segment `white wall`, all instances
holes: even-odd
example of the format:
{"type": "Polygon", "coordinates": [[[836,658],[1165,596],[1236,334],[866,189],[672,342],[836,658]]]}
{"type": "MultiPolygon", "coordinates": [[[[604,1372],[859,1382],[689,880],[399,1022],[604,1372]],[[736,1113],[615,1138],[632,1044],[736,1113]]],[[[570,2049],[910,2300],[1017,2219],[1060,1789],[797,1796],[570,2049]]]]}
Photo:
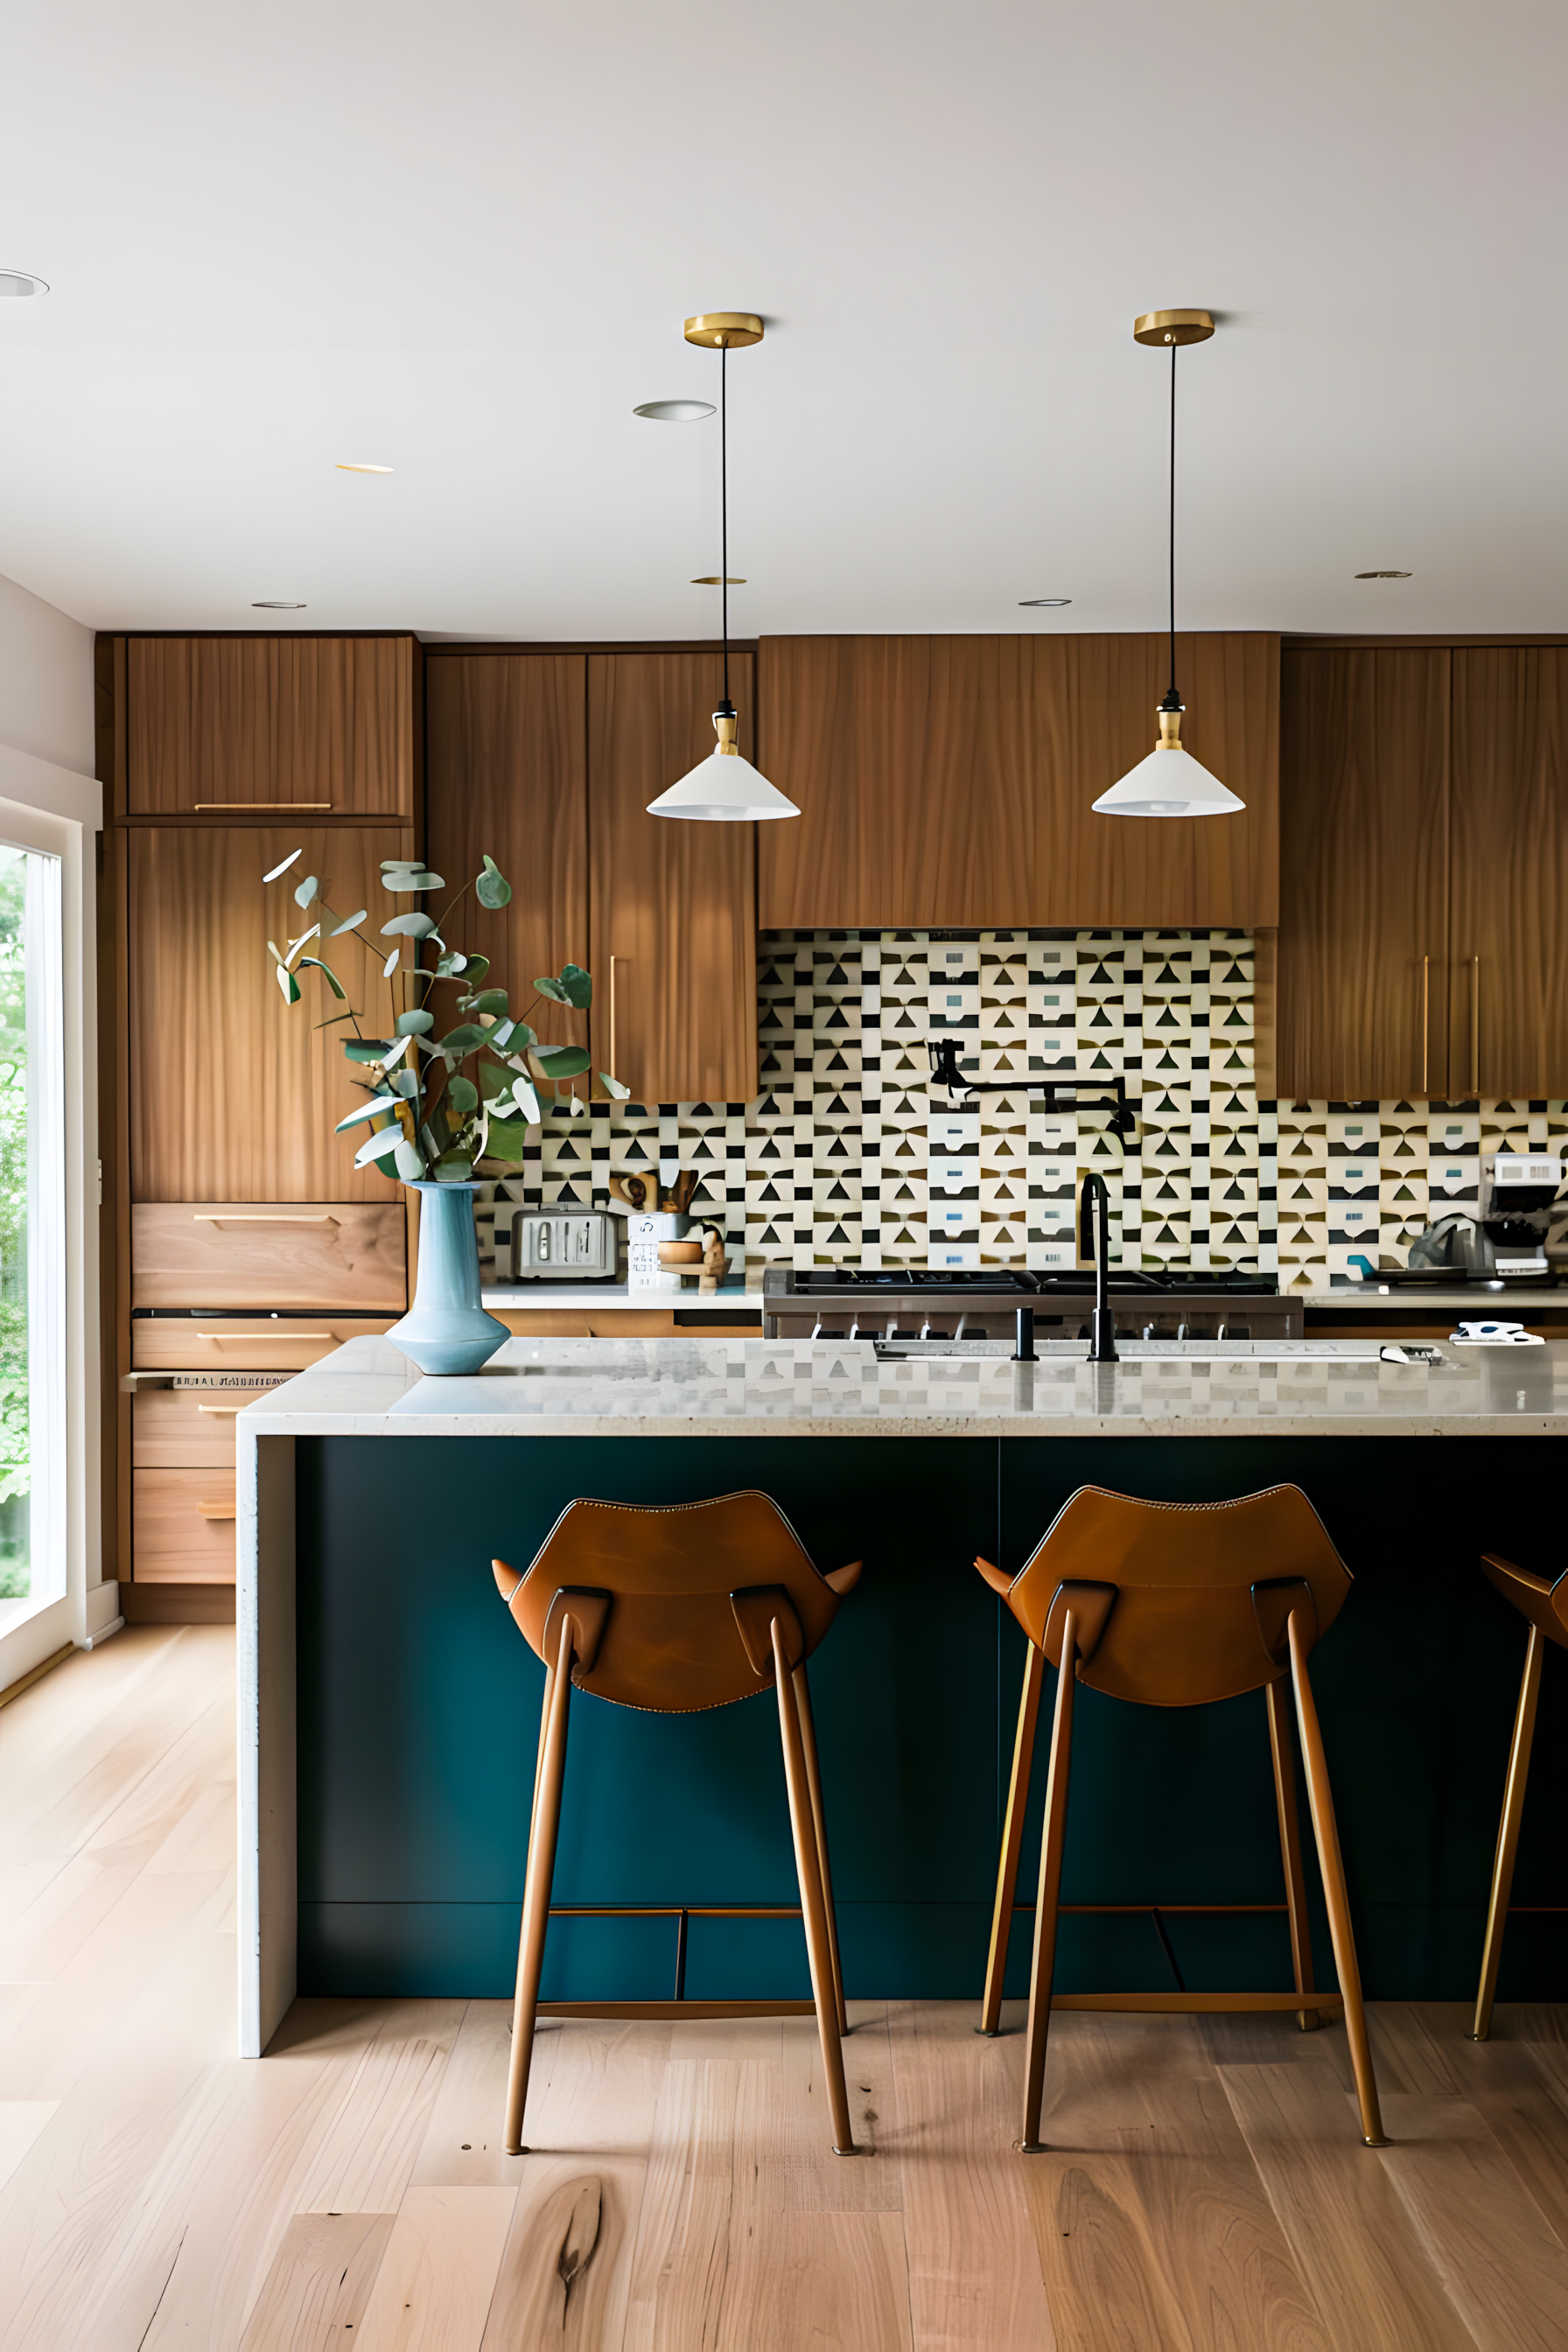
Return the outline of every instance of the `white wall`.
{"type": "Polygon", "coordinates": [[[0,741],[90,779],[94,772],[93,632],[8,579],[0,576],[0,741]]]}

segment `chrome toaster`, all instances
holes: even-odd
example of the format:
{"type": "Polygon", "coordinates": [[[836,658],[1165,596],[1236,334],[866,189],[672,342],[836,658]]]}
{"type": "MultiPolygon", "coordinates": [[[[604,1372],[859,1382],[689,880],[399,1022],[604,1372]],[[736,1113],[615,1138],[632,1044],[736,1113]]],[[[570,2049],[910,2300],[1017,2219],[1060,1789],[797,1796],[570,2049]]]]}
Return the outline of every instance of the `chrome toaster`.
{"type": "Polygon", "coordinates": [[[500,1218],[497,1222],[497,1274],[499,1279],[570,1282],[614,1281],[618,1270],[618,1220],[605,1212],[559,1211],[543,1212],[520,1208],[511,1213],[509,1235],[500,1218]]]}

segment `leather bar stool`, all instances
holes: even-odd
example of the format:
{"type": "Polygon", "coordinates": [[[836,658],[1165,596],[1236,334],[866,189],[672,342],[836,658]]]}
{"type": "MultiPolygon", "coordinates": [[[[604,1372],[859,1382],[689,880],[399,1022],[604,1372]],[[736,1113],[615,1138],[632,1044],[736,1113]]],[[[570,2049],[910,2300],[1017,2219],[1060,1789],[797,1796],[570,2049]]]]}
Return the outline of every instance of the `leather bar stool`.
{"type": "Polygon", "coordinates": [[[1568,1571],[1552,1583],[1495,1555],[1485,1555],[1482,1563],[1485,1573],[1528,1622],[1530,1628],[1508,1768],[1487,1920],[1481,1973],[1472,2029],[1474,2040],[1489,2037],[1518,1845],[1536,1717],[1545,1643],[1568,1648],[1568,1571]]]}
{"type": "Polygon", "coordinates": [[[1037,2153],[1066,1826],[1075,1685],[1144,1706],[1193,1706],[1262,1688],[1267,1700],[1295,1976],[1293,1994],[1089,1994],[1058,1997],[1058,2007],[1164,2011],[1297,2011],[1305,2027],[1313,2010],[1344,2013],[1366,2145],[1384,2145],[1328,1772],[1306,1662],[1312,1646],[1338,1614],[1352,1581],[1310,1504],[1297,1486],[1285,1486],[1226,1503],[1176,1504],[1138,1500],[1087,1486],[1074,1493],[1016,1578],[980,1559],[975,1566],[1009,1607],[1029,1642],[1005,1825],[981,2032],[996,2032],[1045,1660],[1058,1667],[1050,1746],[1027,2025],[1023,2153],[1037,2153]],[[1341,1993],[1314,1991],[1297,1808],[1287,1677],[1296,1703],[1310,1803],[1341,1993]]]}
{"type": "Polygon", "coordinates": [[[854,2150],[839,2035],[847,2032],[817,1758],[805,1664],[860,1572],[859,1561],[826,1575],[816,1569],[776,1503],[752,1490],[689,1505],[642,1507],[579,1498],[565,1508],[526,1572],[495,1560],[496,1582],[514,1621],[546,1668],[522,1913],[505,2128],[506,2152],[520,2152],[559,1826],[572,1686],[618,1705],[666,1715],[706,1710],[775,1688],[796,1869],[837,2153],[854,2150]]]}

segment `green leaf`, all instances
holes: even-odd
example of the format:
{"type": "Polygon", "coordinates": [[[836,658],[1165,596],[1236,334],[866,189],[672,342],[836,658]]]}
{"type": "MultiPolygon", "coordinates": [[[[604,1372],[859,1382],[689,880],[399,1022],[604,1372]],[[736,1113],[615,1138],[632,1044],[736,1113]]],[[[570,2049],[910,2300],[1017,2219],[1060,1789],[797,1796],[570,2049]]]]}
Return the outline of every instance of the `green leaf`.
{"type": "Polygon", "coordinates": [[[303,855],[302,848],[298,848],[262,877],[264,886],[279,877],[303,855]]]}
{"type": "Polygon", "coordinates": [[[458,1026],[438,1041],[439,1050],[450,1056],[462,1057],[488,1042],[489,1033],[479,1025],[471,1024],[458,1026]]]}
{"type": "Polygon", "coordinates": [[[464,1117],[478,1109],[479,1099],[479,1090],[469,1079],[460,1075],[455,1075],[448,1081],[446,1091],[446,1100],[454,1111],[464,1117]]]}
{"type": "Polygon", "coordinates": [[[399,1123],[395,1120],[384,1129],[379,1130],[360,1146],[355,1157],[354,1165],[356,1169],[385,1157],[395,1150],[403,1137],[403,1131],[399,1123]]]}
{"type": "Polygon", "coordinates": [[[461,999],[462,1009],[471,1012],[479,1016],[503,1017],[508,1010],[508,998],[506,990],[498,988],[469,994],[461,999]]]}
{"type": "Polygon", "coordinates": [[[393,1094],[402,1099],[412,1101],[417,1097],[420,1090],[420,1083],[417,1075],[411,1071],[399,1071],[388,1079],[387,1083],[393,1094]]]}
{"type": "Polygon", "coordinates": [[[336,922],[329,936],[336,937],[353,930],[361,923],[367,919],[367,909],[362,909],[347,919],[336,922]]]}
{"type": "Polygon", "coordinates": [[[387,957],[384,965],[384,977],[389,978],[398,968],[401,957],[401,948],[395,947],[387,957]]]}
{"type": "Polygon", "coordinates": [[[398,1035],[422,1036],[434,1027],[434,1015],[426,1010],[420,1009],[401,1013],[396,1017],[395,1027],[398,1035]]]}
{"type": "Polygon", "coordinates": [[[358,1038],[342,1041],[345,1055],[351,1061],[363,1064],[380,1063],[392,1047],[394,1041],[376,1038],[358,1038]]]}
{"type": "Polygon", "coordinates": [[[520,1076],[514,1078],[511,1088],[512,1097],[526,1120],[531,1124],[539,1123],[542,1118],[536,1091],[531,1082],[525,1076],[520,1076]]]}
{"type": "Polygon", "coordinates": [[[490,969],[490,960],[483,955],[472,955],[468,958],[464,968],[468,975],[470,985],[477,988],[482,982],[490,969]]]}
{"type": "Polygon", "coordinates": [[[346,992],[329,966],[320,959],[306,956],[300,960],[301,968],[310,965],[321,971],[326,978],[334,996],[340,1001],[346,1002],[346,992]]]}
{"type": "Polygon", "coordinates": [[[286,1003],[291,1004],[300,1001],[301,992],[293,975],[281,962],[275,966],[275,972],[286,1003]]]}
{"type": "Polygon", "coordinates": [[[577,1009],[586,1009],[591,1005],[593,991],[592,978],[587,971],[573,963],[567,963],[563,968],[558,981],[565,994],[565,1001],[577,1009]]]}
{"type": "Polygon", "coordinates": [[[520,1164],[523,1161],[529,1130],[527,1123],[521,1119],[509,1121],[492,1118],[489,1128],[486,1147],[486,1158],[520,1164]]]}
{"type": "Polygon", "coordinates": [[[591,1055],[586,1048],[571,1045],[552,1046],[537,1045],[532,1050],[545,1065],[544,1076],[552,1083],[574,1076],[590,1067],[591,1055]]]}
{"type": "Polygon", "coordinates": [[[479,1084],[487,1102],[493,1104],[510,1097],[512,1073],[498,1064],[483,1062],[479,1065],[479,1084]]]}
{"type": "Polygon", "coordinates": [[[472,1158],[458,1155],[447,1155],[438,1160],[435,1173],[437,1182],[468,1182],[473,1180],[472,1158]]]}
{"type": "Polygon", "coordinates": [[[397,1174],[405,1181],[420,1181],[425,1175],[424,1160],[416,1146],[405,1139],[396,1146],[395,1163],[397,1174]]]}
{"type": "Polygon", "coordinates": [[[490,854],[482,852],[482,861],[484,871],[498,874],[500,870],[490,854]]]}
{"type": "Polygon", "coordinates": [[[492,910],[500,908],[510,902],[512,894],[510,887],[497,871],[488,870],[477,878],[475,887],[477,898],[481,906],[492,910]]]}
{"type": "Polygon", "coordinates": [[[625,1100],[629,1098],[630,1088],[606,1072],[601,1071],[597,1074],[603,1085],[614,1099],[625,1100]]]}
{"type": "Polygon", "coordinates": [[[370,1118],[383,1116],[394,1107],[388,1096],[378,1093],[359,1106],[336,1124],[335,1132],[341,1133],[354,1125],[370,1118]]]}
{"type": "Polygon", "coordinates": [[[319,934],[321,927],[319,923],[310,927],[304,934],[290,943],[289,955],[285,960],[288,964],[292,965],[299,957],[303,947],[319,934]]]}
{"type": "Polygon", "coordinates": [[[416,872],[424,870],[424,861],[420,859],[391,859],[380,861],[380,869],[384,875],[394,872],[416,872]]]}
{"type": "Polygon", "coordinates": [[[415,910],[395,916],[381,926],[380,929],[383,936],[401,935],[421,940],[435,931],[437,927],[433,919],[422,910],[415,910]]]}
{"type": "Polygon", "coordinates": [[[442,955],[436,967],[436,978],[450,979],[464,971],[468,967],[468,960],[458,951],[448,951],[442,955]]]}
{"type": "Polygon", "coordinates": [[[424,869],[416,867],[403,870],[393,876],[384,877],[384,886],[390,891],[399,894],[419,892],[446,887],[443,877],[424,869]]]}
{"type": "Polygon", "coordinates": [[[293,894],[297,904],[302,908],[308,908],[316,898],[319,889],[319,877],[308,876],[297,886],[293,894]]]}
{"type": "Polygon", "coordinates": [[[560,982],[556,979],[546,977],[534,980],[533,985],[535,992],[549,1001],[566,1005],[570,1001],[560,982]]]}

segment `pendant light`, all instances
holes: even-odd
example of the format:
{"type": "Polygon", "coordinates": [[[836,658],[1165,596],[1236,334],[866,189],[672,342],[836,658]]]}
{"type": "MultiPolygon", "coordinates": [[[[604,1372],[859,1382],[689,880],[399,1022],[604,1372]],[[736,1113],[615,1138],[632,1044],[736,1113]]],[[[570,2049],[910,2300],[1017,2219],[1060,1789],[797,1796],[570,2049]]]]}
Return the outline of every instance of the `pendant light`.
{"type": "Polygon", "coordinates": [[[728,349],[742,349],[760,341],[764,332],[762,319],[751,314],[718,313],[688,318],[683,331],[688,341],[720,352],[721,488],[721,572],[723,654],[721,699],[712,717],[718,741],[714,751],[647,806],[648,814],[696,821],[741,823],[799,816],[800,810],[765,779],[738,751],[738,715],[729,692],[726,391],[728,349]]]}
{"type": "Polygon", "coordinates": [[[1215,331],[1212,316],[1204,310],[1174,310],[1144,314],[1134,321],[1134,340],[1142,344],[1169,349],[1171,359],[1169,537],[1169,614],[1170,684],[1157,712],[1159,740],[1154,750],[1092,803],[1095,812],[1122,816],[1188,817],[1236,813],[1246,803],[1203,767],[1180,743],[1180,724],[1184,707],[1176,688],[1174,608],[1175,427],[1175,367],[1178,348],[1209,339],[1215,331]]]}

